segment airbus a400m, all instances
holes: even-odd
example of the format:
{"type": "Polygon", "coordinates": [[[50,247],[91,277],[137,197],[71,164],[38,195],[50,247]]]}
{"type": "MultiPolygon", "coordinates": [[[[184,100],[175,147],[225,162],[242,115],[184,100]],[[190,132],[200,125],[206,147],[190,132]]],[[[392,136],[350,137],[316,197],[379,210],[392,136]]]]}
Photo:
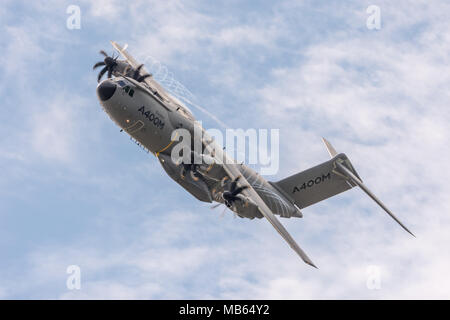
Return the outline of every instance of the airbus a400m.
{"type": "Polygon", "coordinates": [[[238,216],[242,218],[266,218],[292,248],[307,264],[316,267],[312,261],[298,245],[279,221],[276,216],[287,218],[303,216],[301,209],[358,186],[395,220],[403,229],[412,234],[394,215],[365,185],[346,155],[342,153],[338,154],[329,142],[322,139],[331,159],[316,166],[276,182],[267,181],[252,169],[229,158],[226,152],[216,146],[214,142],[199,125],[190,110],[178,99],[165,90],[126,50],[113,41],[112,46],[122,55],[123,60],[108,56],[103,50],[104,60],[95,64],[94,68],[103,67],[98,76],[97,95],[104,110],[117,125],[144,147],[155,155],[168,175],[197,199],[204,202],[224,204],[238,216]],[[181,128],[187,130],[195,138],[194,130],[201,130],[200,141],[192,141],[192,144],[198,143],[202,146],[200,152],[191,151],[187,159],[196,158],[200,162],[184,161],[173,161],[171,154],[176,145],[173,132],[181,128]],[[103,74],[107,74],[107,78],[101,81],[103,74]]]}

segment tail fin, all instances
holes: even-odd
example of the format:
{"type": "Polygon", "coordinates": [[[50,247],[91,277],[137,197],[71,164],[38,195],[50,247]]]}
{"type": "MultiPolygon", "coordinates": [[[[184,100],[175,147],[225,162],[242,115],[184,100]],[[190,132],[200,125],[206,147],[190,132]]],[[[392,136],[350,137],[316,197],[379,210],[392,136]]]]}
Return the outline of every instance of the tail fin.
{"type": "Polygon", "coordinates": [[[405,230],[413,236],[415,235],[405,226],[398,219],[364,184],[349,160],[345,154],[338,154],[329,141],[323,138],[323,141],[330,155],[331,160],[279,181],[274,184],[290,195],[295,204],[300,208],[306,207],[323,200],[350,189],[353,187],[358,186],[383,209],[405,230]]]}

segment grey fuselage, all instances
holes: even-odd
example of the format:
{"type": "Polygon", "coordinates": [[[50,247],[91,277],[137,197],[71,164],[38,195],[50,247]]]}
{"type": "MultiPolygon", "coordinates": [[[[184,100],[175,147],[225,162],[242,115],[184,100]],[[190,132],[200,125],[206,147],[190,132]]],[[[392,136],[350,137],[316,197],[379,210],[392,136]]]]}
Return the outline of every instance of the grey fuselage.
{"type": "MultiPolygon", "coordinates": [[[[182,103],[178,103],[177,99],[158,92],[142,82],[138,82],[128,77],[116,76],[115,78],[102,81],[97,88],[97,94],[101,104],[108,115],[122,130],[126,132],[144,148],[155,155],[168,175],[199,200],[206,202],[215,202],[224,203],[222,193],[227,189],[229,182],[226,174],[222,167],[209,165],[201,166],[199,170],[200,174],[196,176],[182,173],[183,165],[172,162],[171,153],[176,144],[171,137],[174,130],[182,128],[188,130],[194,138],[195,119],[192,114],[182,103]]],[[[275,185],[267,181],[251,168],[242,164],[237,165],[241,173],[274,213],[284,217],[301,217],[300,211],[286,193],[281,190],[275,185]]],[[[230,207],[239,217],[254,218],[262,218],[261,214],[255,206],[244,201],[230,207]]]]}

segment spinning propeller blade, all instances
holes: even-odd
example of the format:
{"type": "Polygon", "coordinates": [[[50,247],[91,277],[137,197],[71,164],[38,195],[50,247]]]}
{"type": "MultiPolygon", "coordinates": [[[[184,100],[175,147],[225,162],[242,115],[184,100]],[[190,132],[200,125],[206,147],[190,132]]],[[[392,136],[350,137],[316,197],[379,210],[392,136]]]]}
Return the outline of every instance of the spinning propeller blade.
{"type": "Polygon", "coordinates": [[[100,61],[96,63],[93,67],[93,69],[95,69],[101,66],[106,66],[99,72],[98,77],[98,81],[99,83],[101,79],[106,72],[107,72],[107,77],[111,79],[114,69],[114,67],[117,66],[117,58],[119,57],[114,57],[114,54],[112,57],[108,56],[106,52],[102,49],[99,53],[106,57],[105,58],[104,61],[100,61]]]}

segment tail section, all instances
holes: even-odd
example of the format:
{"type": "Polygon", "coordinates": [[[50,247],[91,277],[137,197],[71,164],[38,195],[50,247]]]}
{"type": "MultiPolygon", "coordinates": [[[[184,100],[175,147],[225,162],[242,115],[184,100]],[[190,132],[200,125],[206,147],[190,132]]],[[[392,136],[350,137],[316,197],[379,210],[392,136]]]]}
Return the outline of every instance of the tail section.
{"type": "Polygon", "coordinates": [[[383,209],[404,229],[409,233],[414,236],[414,234],[404,226],[392,212],[363,184],[362,180],[359,176],[346,155],[342,153],[338,154],[331,144],[323,137],[323,141],[330,155],[331,159],[323,163],[274,183],[281,189],[287,193],[299,208],[304,208],[350,189],[353,187],[358,186],[383,209]]]}
{"type": "Polygon", "coordinates": [[[357,185],[345,177],[346,176],[337,171],[337,167],[336,163],[340,162],[345,163],[347,167],[351,170],[354,175],[358,176],[356,172],[345,154],[335,154],[332,159],[309,169],[293,175],[275,183],[279,187],[284,191],[291,196],[297,206],[301,209],[348,190],[357,185]]]}

